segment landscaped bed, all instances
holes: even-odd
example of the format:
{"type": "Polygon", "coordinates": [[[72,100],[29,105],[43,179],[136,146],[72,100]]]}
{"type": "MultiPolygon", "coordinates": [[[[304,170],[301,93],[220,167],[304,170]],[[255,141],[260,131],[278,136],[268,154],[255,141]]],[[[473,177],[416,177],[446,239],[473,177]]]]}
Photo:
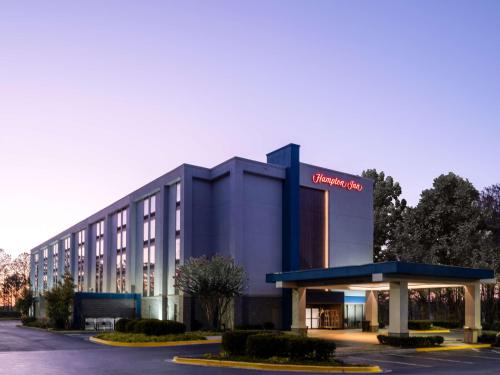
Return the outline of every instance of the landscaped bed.
{"type": "Polygon", "coordinates": [[[186,327],[183,323],[167,320],[163,321],[155,319],[139,319],[135,320],[127,319],[119,319],[115,325],[115,332],[108,332],[97,334],[92,341],[111,345],[115,343],[117,347],[119,344],[134,343],[139,344],[156,343],[168,345],[170,343],[190,342],[201,341],[214,342],[214,340],[207,340],[207,336],[214,334],[211,332],[186,332],[186,327]]]}
{"type": "Polygon", "coordinates": [[[444,342],[444,338],[441,336],[418,336],[402,337],[382,335],[378,335],[377,338],[380,344],[403,348],[423,348],[440,346],[444,342]]]}
{"type": "Polygon", "coordinates": [[[500,332],[492,331],[483,331],[481,335],[477,338],[479,343],[484,343],[491,344],[496,347],[500,347],[500,332]]]}
{"type": "Polygon", "coordinates": [[[230,331],[224,333],[222,337],[222,351],[218,354],[207,354],[200,358],[175,358],[174,362],[184,364],[225,367],[248,368],[268,370],[323,372],[381,372],[380,368],[376,366],[365,366],[345,363],[334,358],[336,346],[334,342],[326,340],[292,335],[276,331],[230,331]]]}
{"type": "Polygon", "coordinates": [[[141,333],[133,333],[111,332],[106,333],[102,333],[95,336],[97,338],[103,340],[115,342],[137,343],[146,342],[172,342],[183,341],[206,340],[206,336],[200,333],[194,332],[184,333],[178,334],[156,335],[148,335],[141,333]]]}
{"type": "Polygon", "coordinates": [[[279,357],[261,358],[257,358],[249,356],[230,356],[224,353],[217,354],[206,354],[202,357],[205,359],[225,361],[249,362],[254,363],[282,364],[306,365],[323,366],[342,366],[346,364],[342,361],[334,359],[324,360],[303,359],[301,360],[297,359],[293,359],[289,357],[279,357]]]}

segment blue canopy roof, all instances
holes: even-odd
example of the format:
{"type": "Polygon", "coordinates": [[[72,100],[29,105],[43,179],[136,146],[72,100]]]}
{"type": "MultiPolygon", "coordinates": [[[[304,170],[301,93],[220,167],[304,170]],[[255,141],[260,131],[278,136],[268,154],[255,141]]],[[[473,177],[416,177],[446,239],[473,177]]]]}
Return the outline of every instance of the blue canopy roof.
{"type": "Polygon", "coordinates": [[[371,279],[373,274],[381,274],[393,277],[401,276],[406,277],[441,279],[461,281],[471,281],[485,279],[493,279],[496,273],[490,269],[483,269],[438,265],[416,263],[398,262],[394,261],[392,262],[372,263],[363,265],[304,270],[267,274],[266,277],[266,282],[273,283],[280,281],[287,282],[302,282],[327,281],[331,282],[340,281],[348,279],[371,279]]]}

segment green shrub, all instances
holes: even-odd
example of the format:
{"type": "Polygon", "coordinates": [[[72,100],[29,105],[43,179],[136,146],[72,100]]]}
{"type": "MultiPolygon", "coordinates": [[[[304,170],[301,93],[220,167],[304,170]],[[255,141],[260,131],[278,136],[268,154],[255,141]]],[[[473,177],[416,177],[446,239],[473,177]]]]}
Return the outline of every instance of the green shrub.
{"type": "Polygon", "coordinates": [[[413,330],[428,330],[432,329],[432,321],[428,320],[412,320],[408,321],[408,329],[413,330]]]}
{"type": "Polygon", "coordinates": [[[120,318],[115,324],[115,331],[125,333],[130,332],[128,331],[127,330],[127,324],[132,320],[125,318],[120,318]]]}
{"type": "Polygon", "coordinates": [[[131,333],[135,332],[135,327],[137,323],[140,320],[130,320],[125,323],[125,331],[123,331],[127,333],[131,333]]]}
{"type": "Polygon", "coordinates": [[[440,327],[450,329],[462,328],[462,324],[458,321],[439,321],[435,320],[437,321],[432,321],[432,325],[435,327],[440,327]]]}
{"type": "MultiPolygon", "coordinates": [[[[146,335],[152,335],[156,336],[172,334],[180,334],[185,333],[186,327],[183,323],[167,320],[164,321],[155,319],[144,319],[136,321],[133,331],[135,333],[142,333],[146,335]]],[[[127,329],[129,328],[129,324],[127,324],[127,329]]]]}
{"type": "Polygon", "coordinates": [[[293,360],[307,360],[326,361],[333,357],[336,347],[335,343],[330,341],[314,338],[277,334],[264,333],[255,335],[249,336],[247,340],[246,354],[251,357],[267,359],[273,357],[287,357],[293,360]]]}
{"type": "Polygon", "coordinates": [[[478,341],[479,343],[492,344],[496,343],[497,335],[494,333],[483,333],[478,337],[478,341]]]}
{"type": "Polygon", "coordinates": [[[439,346],[444,342],[444,338],[441,336],[422,336],[400,337],[394,336],[378,335],[377,338],[381,344],[404,348],[413,348],[426,347],[439,346]]]}
{"type": "Polygon", "coordinates": [[[316,338],[312,338],[297,336],[288,336],[289,344],[289,358],[296,360],[302,360],[309,359],[319,361],[327,361],[333,357],[336,349],[336,345],[334,342],[316,338]]]}
{"type": "Polygon", "coordinates": [[[256,335],[262,333],[262,331],[254,330],[255,331],[245,330],[236,330],[234,331],[228,331],[223,333],[222,338],[222,349],[230,355],[244,355],[246,352],[246,346],[248,336],[256,335]]]}
{"type": "Polygon", "coordinates": [[[261,334],[252,335],[247,338],[246,345],[246,354],[251,357],[256,358],[285,357],[289,357],[290,349],[290,340],[288,340],[288,336],[278,334],[266,333],[261,334]]]}

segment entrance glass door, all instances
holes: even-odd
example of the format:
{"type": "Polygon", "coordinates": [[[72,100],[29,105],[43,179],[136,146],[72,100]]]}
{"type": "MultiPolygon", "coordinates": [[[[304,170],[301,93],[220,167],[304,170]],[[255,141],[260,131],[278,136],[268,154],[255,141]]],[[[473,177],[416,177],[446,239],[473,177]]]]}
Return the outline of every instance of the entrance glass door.
{"type": "Polygon", "coordinates": [[[344,304],[344,316],[345,324],[346,328],[361,328],[361,323],[363,319],[364,308],[364,304],[344,304]]]}
{"type": "Polygon", "coordinates": [[[306,324],[307,328],[311,329],[315,329],[319,328],[319,316],[320,318],[319,312],[319,308],[306,308],[306,324]]]}

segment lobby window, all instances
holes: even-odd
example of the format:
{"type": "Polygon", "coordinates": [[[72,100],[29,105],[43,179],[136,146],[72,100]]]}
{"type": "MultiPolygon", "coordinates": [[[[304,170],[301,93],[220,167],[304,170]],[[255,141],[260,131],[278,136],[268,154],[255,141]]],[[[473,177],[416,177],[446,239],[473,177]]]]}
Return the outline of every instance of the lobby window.
{"type": "Polygon", "coordinates": [[[48,248],[44,248],[43,251],[43,266],[42,285],[43,290],[47,290],[48,286],[48,248]]]}
{"type": "Polygon", "coordinates": [[[64,254],[64,272],[71,272],[71,239],[72,238],[68,237],[63,240],[64,254]]]}
{"type": "Polygon", "coordinates": [[[328,212],[327,208],[328,200],[328,196],[323,190],[319,190],[306,187],[300,187],[300,238],[300,269],[324,268],[328,266],[328,212]]]}
{"type": "Polygon", "coordinates": [[[37,297],[38,294],[39,280],[39,253],[36,253],[34,256],[34,293],[37,297]]]}
{"type": "Polygon", "coordinates": [[[103,277],[104,261],[103,263],[104,257],[104,219],[95,224],[95,247],[96,265],[96,269],[95,292],[103,292],[103,277]]]}
{"type": "Polygon", "coordinates": [[[156,195],[152,195],[144,200],[143,228],[143,296],[154,296],[154,282],[155,260],[156,255],[155,252],[156,226],[156,195]]]}
{"type": "Polygon", "coordinates": [[[126,269],[127,247],[127,209],[123,209],[117,213],[117,225],[116,240],[117,248],[116,259],[116,293],[126,293],[126,269]]]}
{"type": "Polygon", "coordinates": [[[85,266],[85,238],[86,230],[84,229],[78,232],[77,253],[78,254],[77,261],[77,288],[80,292],[84,291],[85,266]]]}
{"type": "Polygon", "coordinates": [[[52,261],[53,259],[52,268],[52,279],[53,285],[57,284],[58,280],[59,268],[59,245],[57,242],[53,244],[52,249],[52,261]]]}

